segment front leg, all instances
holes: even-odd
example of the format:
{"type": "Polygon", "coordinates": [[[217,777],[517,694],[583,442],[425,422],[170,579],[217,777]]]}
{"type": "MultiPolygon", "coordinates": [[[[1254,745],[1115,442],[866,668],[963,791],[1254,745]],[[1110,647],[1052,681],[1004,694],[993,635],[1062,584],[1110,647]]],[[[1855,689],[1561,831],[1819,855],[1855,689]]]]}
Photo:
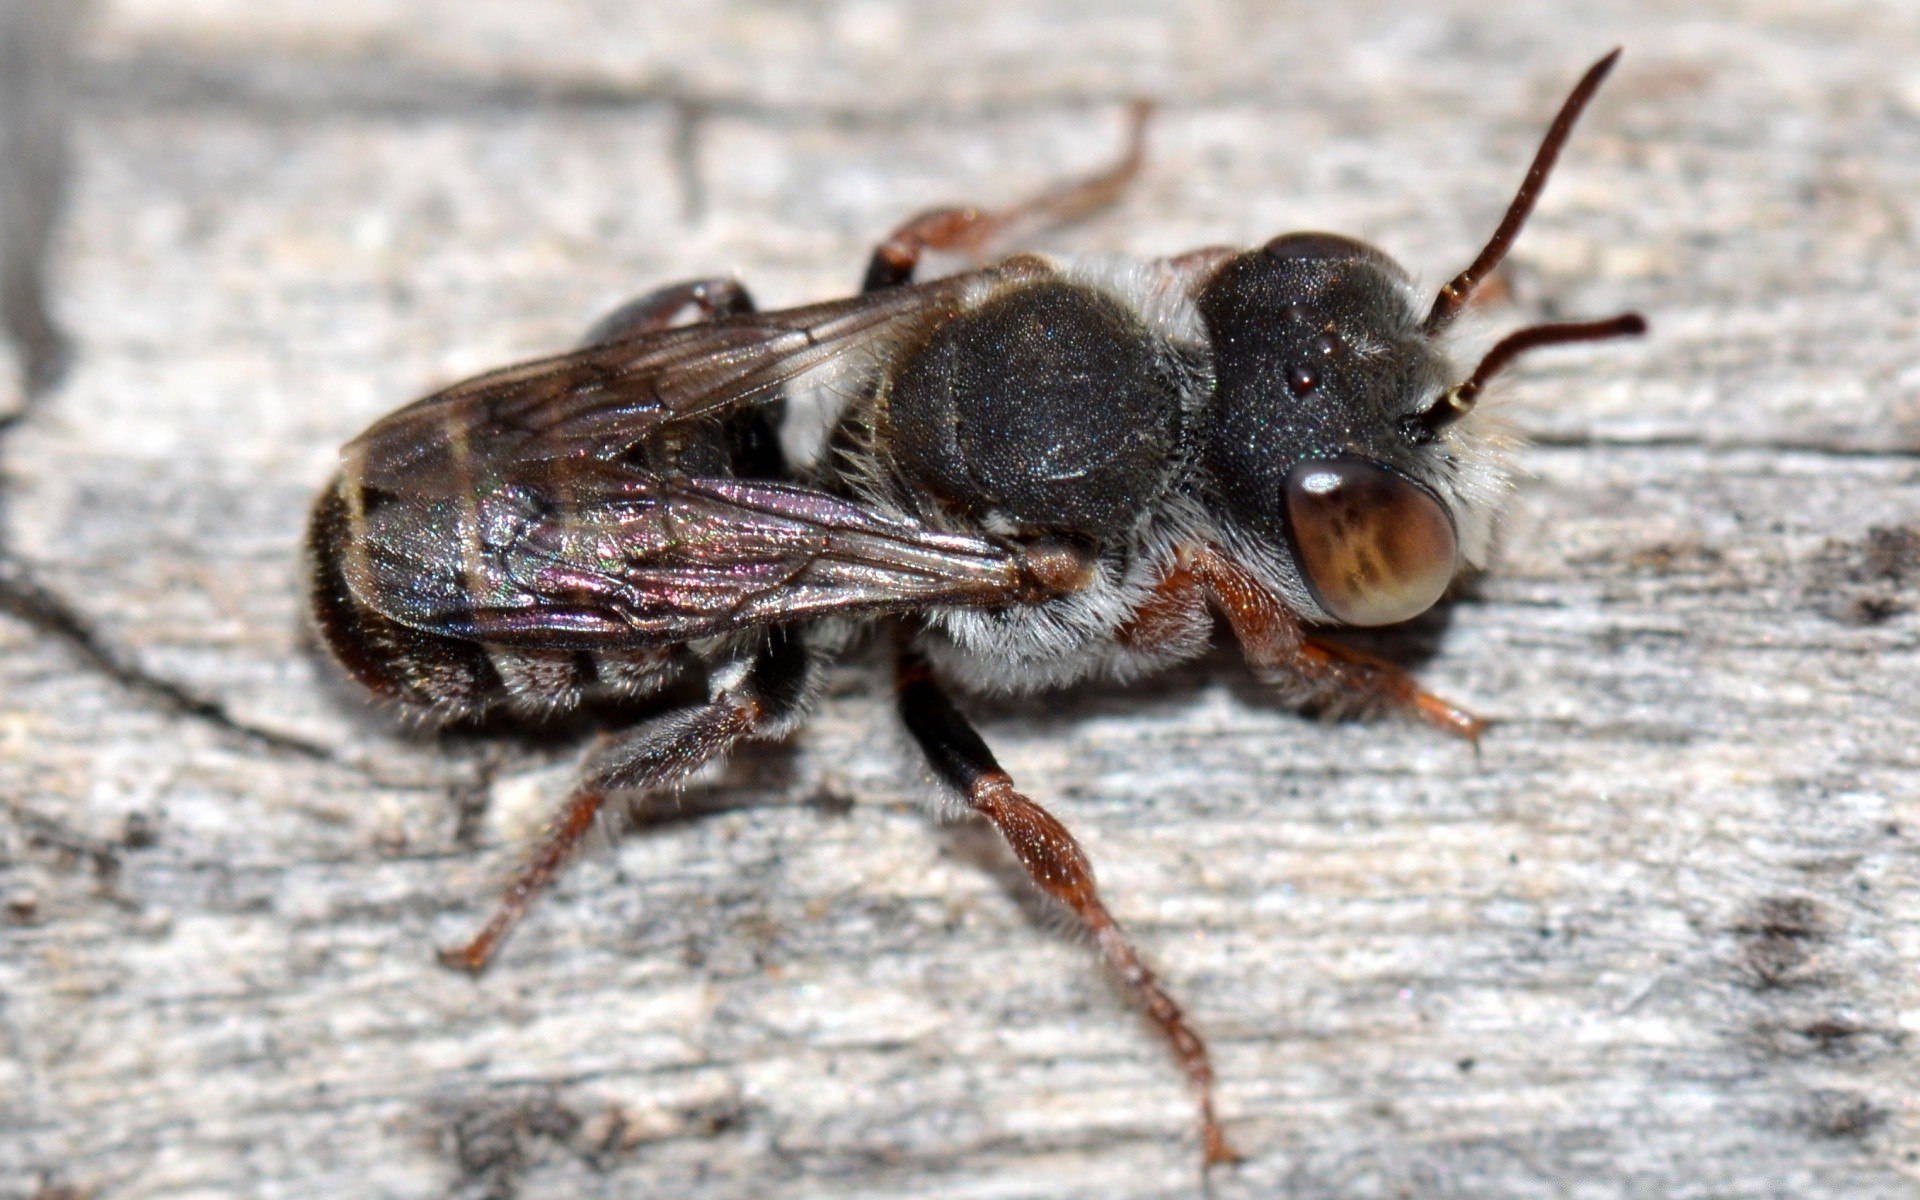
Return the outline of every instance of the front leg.
{"type": "Polygon", "coordinates": [[[1259,674],[1303,681],[1359,701],[1364,706],[1393,708],[1410,713],[1445,732],[1476,742],[1488,723],[1455,704],[1422,689],[1408,672],[1385,660],[1311,636],[1284,603],[1245,569],[1214,547],[1205,545],[1184,549],[1176,565],[1157,586],[1119,635],[1121,641],[1151,644],[1162,626],[1177,627],[1180,618],[1210,603],[1226,617],[1250,666],[1259,674]]]}
{"type": "Polygon", "coordinates": [[[995,825],[1034,883],[1068,908],[1089,932],[1122,985],[1168,1039],[1197,1096],[1206,1164],[1238,1161],[1219,1125],[1213,1105],[1213,1073],[1206,1045],[1128,941],[1099,898],[1089,862],[1073,837],[1056,818],[1016,790],[977,732],[932,678],[924,658],[903,650],[898,669],[898,702],[902,719],[940,779],[960,792],[970,807],[995,825]]]}

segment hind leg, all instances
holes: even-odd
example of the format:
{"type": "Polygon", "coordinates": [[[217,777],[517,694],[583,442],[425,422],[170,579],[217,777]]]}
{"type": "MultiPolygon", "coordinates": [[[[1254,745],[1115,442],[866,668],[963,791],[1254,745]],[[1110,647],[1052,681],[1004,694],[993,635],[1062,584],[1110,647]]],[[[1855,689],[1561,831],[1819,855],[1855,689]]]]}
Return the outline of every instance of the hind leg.
{"type": "Polygon", "coordinates": [[[564,865],[595,822],[609,792],[657,789],[671,785],[722,755],[743,738],[778,735],[801,716],[812,660],[799,634],[775,630],[755,657],[714,668],[709,701],[655,718],[597,753],[553,828],[504,893],[493,916],[470,942],[440,952],[442,965],[477,973],[486,967],[505,938],[564,865]]]}
{"type": "Polygon", "coordinates": [[[677,324],[688,324],[755,311],[753,302],[743,285],[731,279],[709,278],[667,285],[621,305],[594,323],[580,342],[583,347],[673,327],[677,324]]]}
{"type": "Polygon", "coordinates": [[[969,207],[942,208],[922,213],[897,228],[872,254],[861,291],[872,292],[909,283],[923,254],[928,250],[982,257],[993,244],[1002,244],[1045,228],[1075,222],[1114,202],[1138,173],[1142,162],[1145,126],[1152,107],[1143,100],[1130,105],[1128,145],[1119,160],[1101,173],[1059,186],[1012,207],[992,211],[969,207]]]}

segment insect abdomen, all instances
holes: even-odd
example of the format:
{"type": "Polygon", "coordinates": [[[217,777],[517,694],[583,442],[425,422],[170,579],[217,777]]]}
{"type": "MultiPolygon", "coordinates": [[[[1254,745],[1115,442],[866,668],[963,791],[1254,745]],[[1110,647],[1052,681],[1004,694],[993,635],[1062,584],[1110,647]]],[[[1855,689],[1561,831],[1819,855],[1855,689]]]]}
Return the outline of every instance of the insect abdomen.
{"type": "Polygon", "coordinates": [[[308,543],[312,557],[311,598],[315,624],[337,662],[373,693],[413,706],[435,710],[452,717],[482,710],[503,684],[484,650],[475,643],[410,629],[365,605],[352,593],[342,561],[354,539],[364,536],[364,530],[356,529],[337,481],[317,501],[309,524],[308,543]]]}
{"type": "Polygon", "coordinates": [[[1151,335],[1137,317],[1105,292],[1051,278],[1012,288],[947,321],[901,365],[891,385],[888,402],[894,463],[907,480],[975,518],[997,516],[1029,531],[1058,530],[1105,538],[1130,530],[1164,485],[1178,432],[1180,393],[1151,335]]]}
{"type": "Polygon", "coordinates": [[[592,651],[495,645],[422,631],[397,622],[359,600],[348,582],[343,561],[366,530],[356,527],[338,482],[316,502],[309,527],[313,612],[316,625],[336,661],[373,693],[448,720],[478,715],[499,706],[531,716],[562,712],[595,695],[634,696],[655,692],[674,673],[677,665],[673,646],[592,651]]]}

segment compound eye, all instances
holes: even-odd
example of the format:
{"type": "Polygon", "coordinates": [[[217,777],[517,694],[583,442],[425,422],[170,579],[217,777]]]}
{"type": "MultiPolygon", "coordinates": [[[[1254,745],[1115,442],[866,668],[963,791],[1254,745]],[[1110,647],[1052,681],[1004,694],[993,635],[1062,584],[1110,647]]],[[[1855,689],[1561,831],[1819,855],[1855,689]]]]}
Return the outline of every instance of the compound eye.
{"type": "Polygon", "coordinates": [[[1439,600],[1457,567],[1457,541],[1450,517],[1431,493],[1383,467],[1365,460],[1306,460],[1289,471],[1284,487],[1288,520],[1307,582],[1327,612],[1343,623],[1358,626],[1386,625],[1415,617],[1439,600]]]}

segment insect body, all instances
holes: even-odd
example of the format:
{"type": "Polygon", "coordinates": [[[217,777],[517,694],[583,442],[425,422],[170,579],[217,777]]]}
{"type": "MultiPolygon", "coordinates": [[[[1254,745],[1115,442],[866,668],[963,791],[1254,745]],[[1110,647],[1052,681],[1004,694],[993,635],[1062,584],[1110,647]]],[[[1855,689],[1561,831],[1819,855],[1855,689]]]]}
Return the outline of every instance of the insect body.
{"type": "Polygon", "coordinates": [[[803,716],[823,664],[876,624],[895,637],[900,715],[941,781],[1000,831],[1033,880],[1083,922],[1123,986],[1165,1033],[1198,1096],[1206,1161],[1233,1157],[1215,1116],[1207,1048],[1102,906],[1088,863],[1068,831],[1015,787],[941,685],[1014,691],[1140,674],[1202,652],[1221,614],[1257,670],[1298,699],[1405,710],[1467,738],[1482,725],[1391,666],[1317,638],[1308,625],[1384,625],[1422,613],[1484,548],[1503,477],[1471,417],[1478,392],[1514,355],[1533,346],[1641,333],[1640,317],[1532,327],[1507,337],[1462,379],[1441,336],[1517,235],[1573,123],[1618,55],[1594,65],[1564,104],[1496,235],[1423,315],[1407,275],[1380,251],[1335,234],[1291,233],[1250,251],[1216,248],[1145,263],[1018,256],[944,279],[914,281],[926,250],[975,252],[1022,224],[1073,217],[1110,199],[1139,166],[1140,111],[1129,155],[1109,173],[999,214],[947,209],[909,221],[874,253],[860,297],[763,315],[731,281],[685,283],[647,295],[601,321],[579,350],[477,377],[395,412],[352,441],[311,519],[312,598],[318,626],[338,660],[372,691],[441,718],[562,712],[592,698],[641,696],[690,675],[705,678],[708,700],[641,725],[597,749],[559,822],[480,935],[445,958],[478,970],[593,821],[609,791],[666,787],[743,739],[781,736],[803,716]]]}

